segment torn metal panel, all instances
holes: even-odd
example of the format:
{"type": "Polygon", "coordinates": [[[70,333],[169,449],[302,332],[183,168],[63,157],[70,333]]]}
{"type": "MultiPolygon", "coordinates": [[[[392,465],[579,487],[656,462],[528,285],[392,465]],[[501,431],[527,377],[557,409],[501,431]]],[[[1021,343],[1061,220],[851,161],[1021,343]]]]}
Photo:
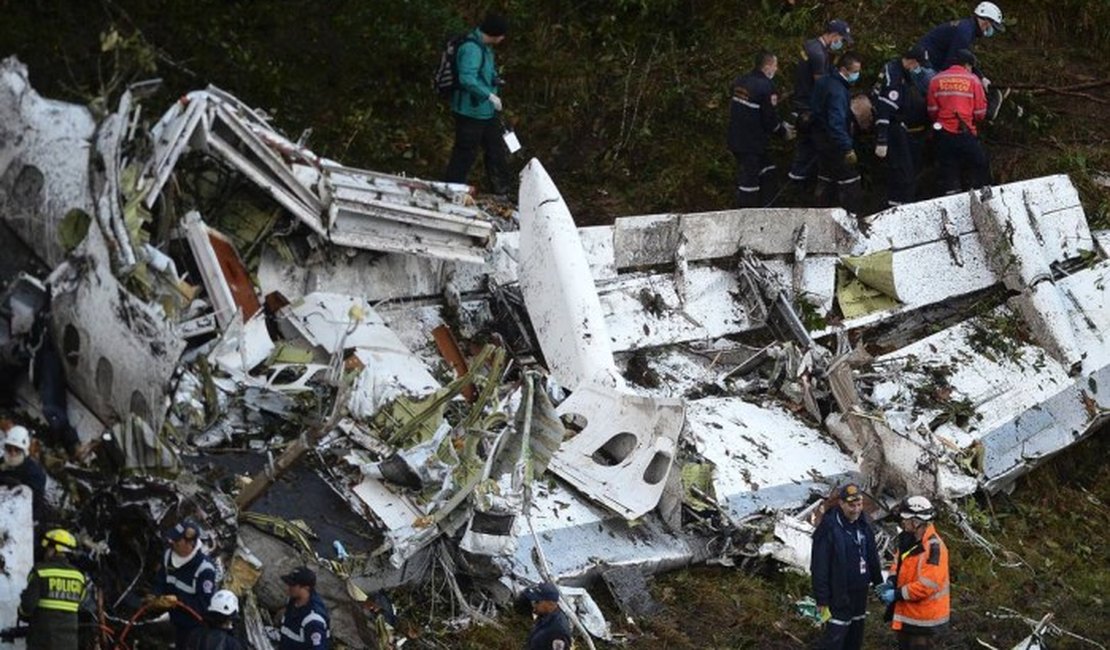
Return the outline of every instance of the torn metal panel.
{"type": "Polygon", "coordinates": [[[815,254],[837,255],[852,253],[856,248],[859,235],[854,223],[842,209],[764,208],[688,214],[656,215],[617,218],[613,236],[616,267],[620,269],[671,263],[681,236],[686,242],[688,260],[693,261],[732,257],[743,247],[762,255],[794,255],[794,231],[805,224],[808,234],[808,251],[815,254]]]}
{"type": "Polygon", "coordinates": [[[123,171],[122,148],[127,129],[132,119],[131,110],[139,110],[131,104],[131,91],[122,93],[117,111],[106,117],[99,126],[96,139],[95,150],[100,159],[90,165],[93,189],[97,201],[95,215],[107,243],[114,270],[128,270],[136,264],[137,258],[125,218],[122,201],[123,191],[121,176],[123,171]]]}
{"type": "MultiPolygon", "coordinates": [[[[1033,336],[1048,352],[1068,366],[1074,365],[1082,359],[1083,353],[1077,345],[1065,300],[1054,284],[1050,262],[1044,254],[1047,243],[1043,233],[1048,229],[1041,227],[1042,216],[1037,205],[1032,203],[1028,192],[1018,195],[1012,192],[1005,194],[1000,193],[983,196],[973,193],[971,197],[971,213],[981,235],[993,244],[988,259],[991,266],[1007,288],[1022,293],[1014,301],[1032,331],[1033,336]]],[[[1053,248],[1059,248],[1059,242],[1054,242],[1053,248]]]]}
{"type": "MultiPolygon", "coordinates": [[[[1084,437],[1110,407],[1110,393],[1099,389],[1110,381],[1110,346],[1106,345],[1105,332],[1110,330],[1110,297],[1106,291],[1110,277],[1110,262],[1103,263],[1057,281],[1061,291],[1074,295],[1076,320],[1086,324],[1076,329],[1077,345],[1088,352],[1085,368],[1091,368],[1078,377],[1069,376],[1069,369],[1034,345],[1012,340],[1013,350],[1007,354],[991,349],[975,319],[928,336],[876,362],[888,364],[913,356],[917,368],[944,367],[954,401],[963,400],[974,408],[975,420],[961,427],[956,421],[943,421],[931,435],[959,454],[979,456],[974,462],[981,486],[994,490],[1003,488],[1042,459],[1084,437]]],[[[871,399],[885,411],[896,428],[907,432],[925,430],[943,412],[940,407],[914,409],[915,387],[928,380],[916,371],[908,371],[875,385],[871,399]]],[[[1002,307],[994,314],[994,318],[1015,318],[1002,307]]]]}
{"type": "Polygon", "coordinates": [[[238,314],[243,320],[250,320],[261,308],[250,278],[237,252],[226,237],[205,225],[198,212],[190,211],[184,217],[184,231],[220,325],[226,329],[238,314]]]}
{"type": "Polygon", "coordinates": [[[391,488],[377,478],[367,478],[353,488],[353,492],[385,527],[384,532],[392,547],[391,564],[398,569],[440,534],[438,526],[423,524],[425,514],[412,503],[407,496],[391,488]]]}
{"type": "Polygon", "coordinates": [[[532,322],[550,370],[562,385],[575,386],[594,382],[610,385],[623,383],[617,375],[604,312],[597,293],[581,242],[569,211],[559,191],[539,161],[533,158],[521,174],[520,201],[522,220],[520,239],[520,256],[529,262],[520,267],[520,283],[532,322]]]}
{"type": "Polygon", "coordinates": [[[658,503],[677,452],[677,441],[683,426],[683,404],[681,400],[635,396],[594,385],[580,386],[557,410],[561,417],[585,421],[584,428],[573,437],[565,441],[551,461],[551,470],[588,496],[628,519],[635,519],[652,510],[658,503]]]}
{"type": "MultiPolygon", "coordinates": [[[[35,539],[32,515],[32,496],[30,488],[23,486],[12,487],[0,486],[0,537],[3,541],[0,548],[0,630],[17,625],[20,596],[27,583],[27,579],[34,564],[35,539]]],[[[18,649],[25,648],[24,640],[20,638],[11,647],[18,649]]]]}
{"type": "Polygon", "coordinates": [[[153,307],[130,294],[109,271],[104,243],[99,230],[92,227],[73,260],[53,274],[55,295],[52,308],[52,328],[66,362],[68,387],[104,422],[120,422],[133,415],[141,419],[156,433],[161,431],[166,410],[171,378],[186,344],[153,307]]]}
{"type": "Polygon", "coordinates": [[[200,91],[193,91],[180,98],[159,120],[151,129],[150,133],[154,144],[154,151],[143,169],[138,190],[145,192],[144,204],[148,209],[153,208],[163,187],[168,180],[179,158],[188,148],[203,147],[204,138],[203,131],[198,135],[197,128],[206,129],[205,113],[207,105],[207,93],[200,91]]]}
{"type": "Polygon", "coordinates": [[[661,613],[663,607],[651,597],[646,576],[637,567],[619,566],[604,570],[601,576],[621,611],[628,617],[643,618],[650,617],[661,613]]]}
{"type": "MultiPolygon", "coordinates": [[[[895,207],[867,217],[867,235],[864,241],[865,253],[888,248],[899,250],[937,241],[946,241],[953,234],[962,236],[977,230],[971,216],[970,192],[953,195],[895,207]]],[[[1064,259],[1078,255],[1078,250],[1091,250],[1091,239],[1077,191],[1067,175],[1055,175],[993,187],[991,191],[1005,195],[1011,193],[1027,198],[1038,206],[1042,219],[1046,250],[1051,260],[1064,259]]]]}
{"type": "Polygon", "coordinates": [[[59,227],[65,215],[75,209],[92,216],[97,212],[91,190],[89,165],[96,122],[87,107],[43,98],[31,87],[26,67],[12,56],[0,63],[0,214],[14,232],[52,268],[63,261],[65,254],[59,234],[59,227]]]}
{"type": "Polygon", "coordinates": [[[839,480],[857,473],[856,461],[842,451],[819,430],[806,424],[777,405],[760,406],[735,398],[708,398],[688,402],[686,411],[688,438],[700,455],[715,465],[715,487],[718,499],[732,518],[741,519],[764,507],[776,508],[799,507],[806,502],[812,489],[825,489],[825,482],[839,480]]]}

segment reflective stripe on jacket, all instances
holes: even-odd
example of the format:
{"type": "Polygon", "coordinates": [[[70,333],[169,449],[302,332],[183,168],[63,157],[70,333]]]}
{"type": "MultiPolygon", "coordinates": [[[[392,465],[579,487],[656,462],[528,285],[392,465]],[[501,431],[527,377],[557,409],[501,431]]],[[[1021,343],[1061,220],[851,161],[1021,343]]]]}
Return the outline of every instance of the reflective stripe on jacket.
{"type": "MultiPolygon", "coordinates": [[[[194,557],[179,567],[174,568],[171,562],[172,549],[166,551],[163,560],[163,565],[156,578],[155,593],[176,596],[178,600],[203,616],[216,589],[217,579],[215,566],[204,552],[198,549],[194,557]]],[[[179,608],[175,608],[170,611],[171,622],[180,630],[189,630],[203,625],[189,613],[179,608]]]]}
{"type": "Polygon", "coordinates": [[[310,599],[304,606],[298,607],[290,599],[284,614],[280,634],[279,650],[326,650],[329,646],[329,617],[326,606],[314,590],[310,599]]]}
{"type": "Polygon", "coordinates": [[[21,615],[30,620],[30,630],[27,641],[27,647],[32,650],[39,648],[50,648],[60,650],[76,649],[78,645],[78,610],[85,596],[87,582],[84,574],[66,562],[57,560],[43,562],[33,568],[28,577],[28,584],[21,596],[19,609],[21,615]]]}
{"type": "Polygon", "coordinates": [[[921,541],[899,554],[890,570],[896,577],[897,598],[894,607],[892,629],[899,630],[906,626],[933,628],[947,624],[950,616],[950,587],[947,549],[931,523],[926,529],[921,541]]]}
{"type": "Polygon", "coordinates": [[[979,78],[962,66],[951,67],[936,75],[930,83],[928,91],[927,107],[930,118],[941,126],[944,131],[955,134],[966,131],[977,135],[976,123],[985,119],[987,110],[986,94],[979,78]]]}

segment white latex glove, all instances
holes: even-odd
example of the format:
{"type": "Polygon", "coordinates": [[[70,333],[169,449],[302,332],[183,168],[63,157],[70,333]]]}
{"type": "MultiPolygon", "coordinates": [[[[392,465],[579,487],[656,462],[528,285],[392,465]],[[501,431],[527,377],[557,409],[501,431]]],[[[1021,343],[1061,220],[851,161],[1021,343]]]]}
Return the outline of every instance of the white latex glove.
{"type": "Polygon", "coordinates": [[[795,139],[796,135],[796,127],[788,123],[783,122],[783,126],[784,130],[783,136],[786,141],[791,141],[795,139]]]}
{"type": "Polygon", "coordinates": [[[498,95],[491,93],[488,97],[488,99],[493,106],[495,111],[502,111],[502,100],[498,95]]]}
{"type": "Polygon", "coordinates": [[[981,79],[982,86],[983,84],[984,91],[988,90],[991,84],[991,82],[989,78],[983,77],[981,79]]]}
{"type": "Polygon", "coordinates": [[[883,159],[887,156],[888,150],[888,145],[877,145],[875,149],[875,154],[878,158],[883,159]]]}

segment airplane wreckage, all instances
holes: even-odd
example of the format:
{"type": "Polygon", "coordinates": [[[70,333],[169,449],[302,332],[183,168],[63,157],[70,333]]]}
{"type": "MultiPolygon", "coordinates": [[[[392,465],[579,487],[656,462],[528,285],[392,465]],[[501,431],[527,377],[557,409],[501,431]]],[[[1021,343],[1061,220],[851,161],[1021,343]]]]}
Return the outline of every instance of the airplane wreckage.
{"type": "MultiPolygon", "coordinates": [[[[1090,231],[1076,190],[1066,176],[1039,178],[893,208],[858,220],[840,209],[756,209],[618,218],[613,225],[578,228],[554,182],[537,159],[522,170],[517,214],[500,216],[476,203],[469,187],[346,168],[275,131],[265,115],[215,87],[186,94],[148,128],[135,86],[107,116],[37,95],[22,64],[10,57],[0,65],[0,214],[8,231],[2,335],[9,344],[42,322],[64,362],[68,415],[90,454],[56,473],[46,496],[95,559],[104,605],[122,621],[133,612],[162,550],[157,531],[187,516],[201,519],[228,583],[242,595],[250,642],[266,648],[265,610],[282,606],[279,574],[303,562],[323,568],[319,590],[332,607],[334,638],[357,647],[374,637],[357,602],[437,572],[449,582],[463,620],[485,620],[491,602],[505,602],[524,585],[549,577],[566,587],[566,606],[593,635],[606,637],[607,624],[583,587],[599,576],[631,615],[651,610],[644,577],[669,568],[763,554],[806,567],[810,513],[845,479],[863,480],[877,509],[910,491],[944,500],[1007,487],[1041,460],[1090,434],[1110,405],[1109,234],[1090,231]]],[[[0,488],[6,573],[0,580],[2,627],[10,626],[33,548],[27,490],[0,488]]],[[[38,391],[24,378],[18,403],[33,422],[41,410],[38,391]]]]}

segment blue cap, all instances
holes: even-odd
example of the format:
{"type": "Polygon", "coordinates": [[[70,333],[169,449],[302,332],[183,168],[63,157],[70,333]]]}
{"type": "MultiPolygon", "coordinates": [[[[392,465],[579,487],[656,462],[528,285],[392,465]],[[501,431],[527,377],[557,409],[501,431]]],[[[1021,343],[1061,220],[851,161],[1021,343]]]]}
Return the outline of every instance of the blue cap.
{"type": "Polygon", "coordinates": [[[825,29],[826,33],[831,32],[839,34],[843,37],[847,44],[852,44],[854,40],[850,32],[850,27],[846,21],[838,19],[835,19],[828,22],[825,29]]]}
{"type": "Polygon", "coordinates": [[[849,483],[840,488],[838,493],[840,500],[848,502],[854,502],[862,500],[863,496],[863,492],[857,484],[853,483],[849,483]]]}
{"type": "Polygon", "coordinates": [[[183,538],[194,540],[201,536],[202,530],[198,524],[193,519],[184,519],[166,533],[167,540],[171,542],[175,542],[183,538]]]}
{"type": "Polygon", "coordinates": [[[544,582],[528,588],[523,592],[530,602],[550,601],[555,602],[559,601],[560,593],[557,586],[549,582],[544,582]]]}

